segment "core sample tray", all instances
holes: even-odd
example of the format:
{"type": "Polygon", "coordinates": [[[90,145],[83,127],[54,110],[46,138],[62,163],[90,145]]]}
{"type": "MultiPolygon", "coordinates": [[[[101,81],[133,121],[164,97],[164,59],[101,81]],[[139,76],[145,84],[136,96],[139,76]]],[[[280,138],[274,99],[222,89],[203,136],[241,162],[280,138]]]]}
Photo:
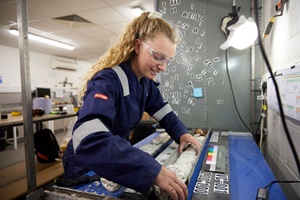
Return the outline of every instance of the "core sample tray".
{"type": "Polygon", "coordinates": [[[204,159],[200,170],[198,173],[197,180],[193,189],[192,200],[200,199],[203,200],[207,199],[230,200],[230,179],[229,166],[228,143],[228,132],[213,131],[211,134],[204,159]]]}

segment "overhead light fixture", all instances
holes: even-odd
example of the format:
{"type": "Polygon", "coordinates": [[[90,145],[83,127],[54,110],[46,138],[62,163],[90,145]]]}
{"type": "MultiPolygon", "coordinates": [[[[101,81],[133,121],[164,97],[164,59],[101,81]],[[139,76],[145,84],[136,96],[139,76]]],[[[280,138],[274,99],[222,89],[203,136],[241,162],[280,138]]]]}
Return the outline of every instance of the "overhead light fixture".
{"type": "Polygon", "coordinates": [[[132,12],[136,17],[140,16],[143,12],[143,10],[139,7],[134,7],[133,9],[132,7],[132,12]]]}
{"type": "Polygon", "coordinates": [[[230,15],[228,16],[227,16],[222,19],[222,23],[221,27],[222,31],[226,34],[227,38],[227,40],[219,47],[223,50],[225,50],[230,47],[230,46],[240,50],[247,48],[253,44],[253,43],[256,39],[258,35],[257,27],[256,24],[252,18],[250,16],[247,20],[244,15],[238,16],[238,12],[240,9],[240,7],[237,9],[234,2],[233,8],[233,12],[228,14],[230,15]]]}
{"type": "MultiPolygon", "coordinates": [[[[74,50],[75,48],[74,46],[67,44],[63,43],[53,40],[39,36],[29,33],[28,34],[28,38],[33,40],[41,42],[47,44],[55,46],[69,50],[74,50]]],[[[19,31],[15,29],[10,29],[10,34],[14,35],[19,36],[19,31]]]]}

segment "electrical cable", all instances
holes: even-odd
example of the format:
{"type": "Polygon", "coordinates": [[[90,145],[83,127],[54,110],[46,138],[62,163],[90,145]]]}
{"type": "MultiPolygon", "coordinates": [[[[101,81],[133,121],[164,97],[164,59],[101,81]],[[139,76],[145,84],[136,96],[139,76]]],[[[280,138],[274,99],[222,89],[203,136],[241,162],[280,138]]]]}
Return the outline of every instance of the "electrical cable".
{"type": "Polygon", "coordinates": [[[267,83],[265,82],[263,82],[261,88],[261,95],[263,96],[262,105],[261,111],[262,111],[261,115],[256,131],[255,130],[254,136],[258,135],[258,131],[261,126],[260,137],[260,150],[262,146],[263,133],[264,123],[264,119],[266,115],[267,105],[266,107],[265,101],[266,95],[267,83]]]}
{"type": "Polygon", "coordinates": [[[270,194],[271,186],[275,183],[300,183],[300,181],[280,181],[274,180],[276,181],[272,181],[271,183],[267,185],[263,188],[259,188],[256,196],[256,200],[268,200],[269,198],[269,192],[270,194]]]}
{"type": "Polygon", "coordinates": [[[256,134],[258,134],[258,131],[260,127],[262,119],[262,116],[261,116],[256,130],[255,133],[256,134]]]}
{"type": "Polygon", "coordinates": [[[267,107],[265,103],[265,100],[263,100],[262,109],[262,114],[261,112],[262,120],[261,130],[260,137],[260,149],[262,149],[262,141],[264,133],[263,132],[264,125],[266,114],[267,107]]]}
{"type": "MultiPolygon", "coordinates": [[[[240,119],[249,132],[252,133],[248,126],[246,125],[241,116],[237,107],[235,97],[233,90],[232,84],[228,68],[228,52],[226,48],[225,52],[226,66],[226,70],[230,85],[231,91],[233,98],[235,108],[238,115],[240,119]]],[[[226,35],[225,33],[225,37],[226,39],[226,35]]]]}
{"type": "Polygon", "coordinates": [[[272,188],[270,187],[275,183],[300,183],[300,181],[280,181],[277,180],[273,181],[269,184],[264,187],[264,189],[272,188]]]}
{"type": "Polygon", "coordinates": [[[286,134],[286,136],[291,147],[292,153],[294,157],[297,168],[300,174],[300,168],[299,157],[295,148],[295,146],[292,140],[287,126],[283,108],[281,101],[281,99],[278,86],[276,81],[270,64],[263,46],[262,45],[262,41],[260,28],[259,23],[258,4],[258,0],[254,0],[254,2],[255,10],[254,8],[255,14],[255,19],[257,24],[258,34],[259,45],[262,55],[267,67],[270,74],[275,88],[276,94],[277,99],[279,107],[281,119],[284,130],[286,134]]]}
{"type": "Polygon", "coordinates": [[[261,126],[260,139],[260,145],[259,146],[261,150],[262,148],[263,132],[264,122],[264,117],[266,116],[263,116],[264,114],[263,112],[262,114],[263,120],[262,118],[261,126]]]}
{"type": "MultiPolygon", "coordinates": [[[[267,87],[267,83],[265,82],[263,82],[261,88],[262,95],[264,96],[262,103],[262,113],[263,113],[265,109],[266,111],[265,100],[265,95],[267,87]]],[[[257,128],[254,134],[256,134],[257,136],[259,128],[260,127],[263,116],[261,115],[257,128]]]]}

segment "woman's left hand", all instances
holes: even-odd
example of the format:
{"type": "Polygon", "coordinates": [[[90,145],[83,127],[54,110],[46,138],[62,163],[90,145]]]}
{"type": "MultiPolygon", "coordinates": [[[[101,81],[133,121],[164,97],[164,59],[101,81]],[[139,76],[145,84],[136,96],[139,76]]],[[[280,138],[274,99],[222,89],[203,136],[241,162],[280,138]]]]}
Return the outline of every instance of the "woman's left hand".
{"type": "Polygon", "coordinates": [[[197,139],[190,134],[188,133],[185,134],[180,137],[180,144],[178,149],[180,154],[181,154],[184,147],[186,147],[186,145],[190,144],[188,143],[195,145],[195,148],[196,146],[198,152],[200,151],[201,145],[197,139]]]}

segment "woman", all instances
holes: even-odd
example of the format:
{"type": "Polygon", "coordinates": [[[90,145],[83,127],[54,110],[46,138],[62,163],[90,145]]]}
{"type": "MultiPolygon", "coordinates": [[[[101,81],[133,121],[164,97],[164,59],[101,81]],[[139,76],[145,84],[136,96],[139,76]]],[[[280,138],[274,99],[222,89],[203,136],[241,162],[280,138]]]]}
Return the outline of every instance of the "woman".
{"type": "Polygon", "coordinates": [[[63,161],[66,178],[76,178],[91,170],[102,177],[145,194],[155,185],[164,190],[174,199],[187,199],[187,186],[179,180],[174,172],[162,166],[148,154],[132,146],[128,141],[130,131],[135,128],[141,119],[144,111],[148,113],[157,120],[160,124],[179,145],[179,152],[182,152],[183,147],[189,143],[194,144],[199,151],[200,145],[196,139],[190,135],[183,124],[174,113],[168,103],[164,102],[156,84],[153,80],[158,73],[166,69],[166,65],[171,61],[175,54],[177,38],[175,30],[156,12],[145,12],[127,27],[117,43],[108,50],[91,69],[86,75],[81,93],[84,104],[78,115],[78,119],[74,127],[72,139],[69,143],[63,157],[63,161]]]}

